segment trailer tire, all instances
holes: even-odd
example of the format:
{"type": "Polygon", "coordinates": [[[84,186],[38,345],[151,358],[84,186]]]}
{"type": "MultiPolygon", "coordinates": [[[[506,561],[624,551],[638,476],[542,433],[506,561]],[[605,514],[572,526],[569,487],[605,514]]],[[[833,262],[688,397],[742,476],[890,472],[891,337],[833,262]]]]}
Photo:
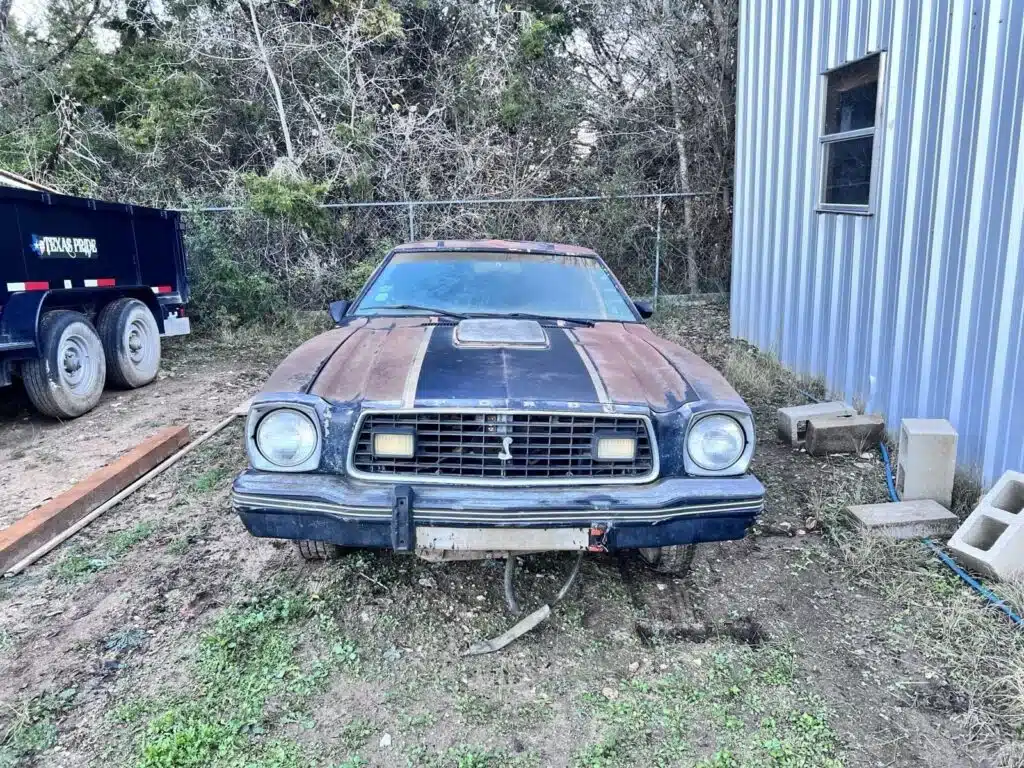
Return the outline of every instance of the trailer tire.
{"type": "Polygon", "coordinates": [[[644,548],[639,549],[639,555],[646,565],[656,572],[681,577],[687,575],[691,570],[696,553],[696,544],[688,544],[686,545],[674,545],[662,547],[644,548]]]}
{"type": "Polygon", "coordinates": [[[91,410],[98,402],[105,384],[107,369],[103,348],[98,333],[85,315],[70,310],[56,310],[45,313],[40,324],[40,358],[22,363],[21,373],[29,399],[38,410],[45,415],[57,418],[74,418],[91,410]]]}
{"type": "Polygon", "coordinates": [[[105,353],[109,380],[115,386],[122,388],[137,388],[150,383],[155,379],[159,370],[161,354],[161,344],[158,325],[150,309],[140,300],[129,298],[121,298],[107,305],[100,313],[97,325],[105,353]]]}

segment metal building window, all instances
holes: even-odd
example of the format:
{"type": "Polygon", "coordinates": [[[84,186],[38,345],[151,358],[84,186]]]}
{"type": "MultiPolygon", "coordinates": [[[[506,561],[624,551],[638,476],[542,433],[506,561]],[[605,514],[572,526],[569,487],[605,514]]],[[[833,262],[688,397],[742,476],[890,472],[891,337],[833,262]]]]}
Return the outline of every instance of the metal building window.
{"type": "Polygon", "coordinates": [[[879,112],[878,95],[880,90],[881,54],[875,54],[825,73],[825,112],[820,140],[822,152],[822,180],[819,210],[852,213],[869,213],[871,209],[871,198],[875,150],[875,135],[879,112]]]}

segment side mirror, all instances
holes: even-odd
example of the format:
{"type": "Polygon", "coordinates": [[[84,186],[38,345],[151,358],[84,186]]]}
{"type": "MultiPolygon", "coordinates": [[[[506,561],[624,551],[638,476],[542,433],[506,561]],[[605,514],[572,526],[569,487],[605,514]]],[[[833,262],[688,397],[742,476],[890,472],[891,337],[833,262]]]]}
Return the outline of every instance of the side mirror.
{"type": "Polygon", "coordinates": [[[641,318],[646,319],[651,317],[654,313],[654,308],[650,301],[644,300],[637,300],[633,303],[641,317],[641,318]]]}
{"type": "Polygon", "coordinates": [[[343,317],[349,307],[350,303],[348,300],[340,300],[329,303],[329,314],[336,325],[340,325],[343,317]]]}

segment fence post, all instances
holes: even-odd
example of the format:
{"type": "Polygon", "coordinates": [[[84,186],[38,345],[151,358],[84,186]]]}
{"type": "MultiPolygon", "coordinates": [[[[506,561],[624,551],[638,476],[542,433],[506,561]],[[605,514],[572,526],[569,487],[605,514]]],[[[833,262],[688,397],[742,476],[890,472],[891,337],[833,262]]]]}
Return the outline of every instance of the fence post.
{"type": "Polygon", "coordinates": [[[657,308],[660,278],[661,233],[663,200],[663,197],[658,194],[657,201],[656,236],[655,247],[655,262],[653,292],[653,305],[655,309],[657,308]]]}
{"type": "Polygon", "coordinates": [[[409,242],[414,242],[416,239],[415,235],[414,212],[414,206],[412,202],[408,202],[408,218],[409,238],[409,242]]]}

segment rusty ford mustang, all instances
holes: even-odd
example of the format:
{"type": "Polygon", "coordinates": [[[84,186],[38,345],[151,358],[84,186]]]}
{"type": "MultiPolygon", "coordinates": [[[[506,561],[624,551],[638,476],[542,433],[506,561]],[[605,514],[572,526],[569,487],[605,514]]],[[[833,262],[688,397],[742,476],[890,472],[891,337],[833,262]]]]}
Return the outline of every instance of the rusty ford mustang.
{"type": "Polygon", "coordinates": [[[696,542],[741,538],[762,507],[763,487],[748,470],[756,439],[750,410],[721,375],[692,352],[655,335],[642,321],[652,313],[647,303],[631,301],[600,257],[588,248],[542,243],[495,241],[440,241],[402,245],[388,254],[354,301],[331,304],[335,328],[305,343],[285,359],[250,406],[245,432],[250,465],[233,483],[232,501],[246,528],[255,536],[294,539],[307,559],[331,556],[346,548],[387,548],[435,559],[499,556],[528,551],[637,549],[651,566],[674,572],[687,560],[696,542]]]}

